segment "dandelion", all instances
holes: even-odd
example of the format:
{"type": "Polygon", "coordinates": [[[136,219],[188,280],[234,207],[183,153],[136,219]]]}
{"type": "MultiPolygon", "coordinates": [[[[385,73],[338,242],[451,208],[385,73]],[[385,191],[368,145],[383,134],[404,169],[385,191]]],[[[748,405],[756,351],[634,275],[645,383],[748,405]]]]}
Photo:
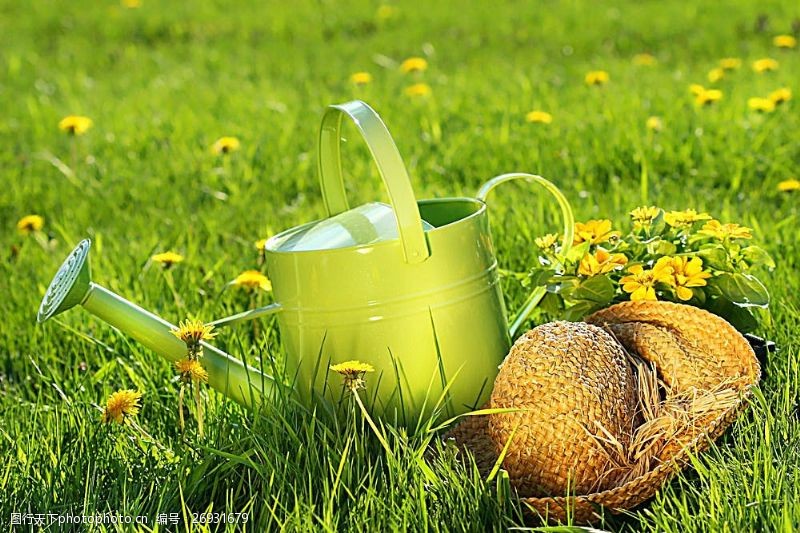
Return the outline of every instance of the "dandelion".
{"type": "Polygon", "coordinates": [[[796,179],[785,180],[780,182],[777,187],[779,191],[784,192],[791,192],[800,191],[800,180],[796,179]]]}
{"type": "Polygon", "coordinates": [[[58,125],[59,129],[71,135],[82,135],[88,131],[93,125],[93,122],[89,117],[74,115],[70,115],[63,118],[58,125]]]}
{"type": "Polygon", "coordinates": [[[788,49],[791,48],[795,48],[797,44],[797,40],[794,36],[790,35],[778,35],[773,38],[773,43],[775,47],[788,49]]]}
{"type": "Polygon", "coordinates": [[[673,227],[681,228],[690,226],[696,222],[709,220],[713,217],[706,213],[699,213],[693,209],[689,209],[682,211],[671,211],[664,214],[664,219],[667,224],[673,227]]]}
{"type": "Polygon", "coordinates": [[[711,83],[715,83],[723,79],[725,75],[725,71],[721,68],[715,68],[708,72],[707,78],[711,83]]]}
{"type": "Polygon", "coordinates": [[[657,116],[650,116],[646,121],[646,128],[651,131],[658,132],[663,129],[663,123],[661,118],[657,116]]]}
{"type": "Polygon", "coordinates": [[[662,264],[646,270],[641,264],[636,264],[628,268],[629,275],[622,277],[620,281],[623,291],[629,293],[631,301],[652,300],[658,300],[655,288],[658,283],[670,284],[672,280],[672,268],[662,264]]]}
{"type": "Polygon", "coordinates": [[[141,7],[141,0],[122,0],[122,3],[123,7],[130,9],[135,9],[141,7]]]}
{"type": "Polygon", "coordinates": [[[633,58],[633,64],[641,66],[652,66],[657,63],[657,59],[652,55],[648,53],[638,53],[633,58]]]}
{"type": "Polygon", "coordinates": [[[267,238],[263,238],[258,240],[254,242],[254,246],[259,252],[263,252],[265,250],[266,246],[267,238]]]}
{"type": "Polygon", "coordinates": [[[754,111],[765,113],[771,112],[775,110],[775,104],[772,100],[768,98],[753,97],[748,99],[747,104],[750,109],[754,111]]]}
{"type": "Polygon", "coordinates": [[[44,223],[44,219],[41,215],[32,214],[22,217],[17,223],[17,228],[21,233],[28,234],[42,230],[44,223]]]}
{"type": "Polygon", "coordinates": [[[575,233],[573,245],[579,244],[583,242],[588,242],[591,244],[599,244],[619,237],[620,232],[616,231],[612,231],[612,224],[610,220],[605,219],[601,220],[590,220],[584,224],[579,222],[575,224],[575,233]]]}
{"type": "Polygon", "coordinates": [[[269,279],[262,273],[256,270],[247,270],[238,275],[231,283],[233,285],[247,288],[252,290],[257,289],[261,289],[265,291],[272,291],[272,285],[269,279]]]}
{"type": "Polygon", "coordinates": [[[692,84],[689,86],[689,90],[691,94],[697,97],[701,94],[707,90],[701,85],[697,84],[692,84]]]}
{"type": "Polygon", "coordinates": [[[715,89],[705,89],[700,93],[696,95],[696,103],[699,105],[709,105],[722,99],[723,95],[722,91],[715,89]]]}
{"type": "Polygon", "coordinates": [[[176,362],[175,366],[182,380],[186,382],[201,382],[206,383],[208,380],[208,373],[198,360],[187,357],[176,362]]]}
{"type": "Polygon", "coordinates": [[[586,254],[581,260],[579,265],[578,274],[589,277],[600,274],[605,274],[623,268],[628,261],[627,257],[619,252],[613,254],[602,248],[598,247],[597,251],[593,254],[586,254]]]}
{"type": "Polygon", "coordinates": [[[650,226],[662,211],[660,208],[653,206],[643,206],[636,208],[629,213],[634,224],[634,229],[639,229],[650,226]]]}
{"type": "Polygon", "coordinates": [[[534,123],[538,123],[549,124],[552,122],[553,118],[551,114],[547,112],[539,110],[534,110],[527,113],[525,117],[527,122],[534,123]]]}
{"type": "Polygon", "coordinates": [[[690,300],[694,294],[690,288],[706,286],[707,284],[706,280],[712,276],[710,272],[704,271],[702,259],[698,257],[691,258],[683,256],[678,256],[674,257],[663,257],[657,262],[662,263],[662,268],[667,266],[672,269],[672,280],[670,284],[675,288],[677,297],[681,300],[686,301],[690,300]]]}
{"type": "Polygon", "coordinates": [[[404,73],[410,73],[421,72],[425,71],[428,67],[428,62],[424,58],[418,57],[411,57],[406,59],[402,62],[400,66],[400,70],[404,73]]]}
{"type": "Polygon", "coordinates": [[[779,66],[779,62],[774,59],[770,58],[763,58],[757,60],[753,62],[752,67],[755,72],[761,73],[778,70],[779,66]]]}
{"type": "Polygon", "coordinates": [[[558,240],[558,235],[552,233],[533,239],[536,246],[542,250],[547,250],[554,249],[558,240]]]}
{"type": "Polygon", "coordinates": [[[369,84],[372,80],[372,75],[367,72],[355,72],[350,77],[350,81],[355,85],[360,85],[358,86],[369,84]]]}
{"type": "Polygon", "coordinates": [[[130,417],[137,415],[140,409],[140,401],[142,393],[132,390],[120,390],[110,395],[103,410],[101,417],[101,422],[106,423],[115,422],[119,424],[123,423],[130,417]]]}
{"type": "Polygon", "coordinates": [[[167,269],[171,267],[175,264],[180,263],[184,261],[184,257],[182,255],[172,251],[168,251],[166,252],[158,253],[151,256],[151,260],[155,262],[160,264],[163,268],[167,269]]]}
{"type": "Polygon", "coordinates": [[[588,85],[603,85],[609,82],[610,78],[608,72],[601,70],[597,70],[588,72],[585,76],[585,83],[588,85]]]}
{"type": "Polygon", "coordinates": [[[730,223],[722,224],[718,221],[713,219],[708,221],[698,233],[707,236],[720,240],[735,239],[752,239],[751,229],[735,223],[730,223]]]}
{"type": "Polygon", "coordinates": [[[792,96],[792,92],[791,89],[783,87],[785,88],[780,88],[770,93],[768,98],[777,106],[790,100],[792,96]]]}
{"type": "Polygon", "coordinates": [[[352,392],[366,387],[363,378],[366,373],[374,372],[374,367],[368,364],[353,360],[329,366],[330,370],[344,376],[344,387],[352,392]]]}
{"type": "Polygon", "coordinates": [[[211,148],[212,153],[216,155],[227,154],[237,151],[240,149],[241,144],[238,138],[229,136],[224,136],[215,141],[211,148]]]}
{"type": "Polygon", "coordinates": [[[213,332],[214,326],[204,324],[202,321],[194,319],[186,319],[180,323],[178,327],[170,332],[185,343],[188,349],[196,352],[199,346],[201,341],[210,340],[214,338],[218,333],[213,332]]]}
{"type": "Polygon", "coordinates": [[[737,58],[733,58],[729,57],[730,58],[724,58],[719,61],[719,67],[726,71],[734,70],[740,68],[742,63],[741,59],[737,58]]]}
{"type": "Polygon", "coordinates": [[[424,83],[418,83],[407,87],[404,91],[407,96],[414,97],[427,97],[432,94],[432,90],[430,86],[424,83]]]}

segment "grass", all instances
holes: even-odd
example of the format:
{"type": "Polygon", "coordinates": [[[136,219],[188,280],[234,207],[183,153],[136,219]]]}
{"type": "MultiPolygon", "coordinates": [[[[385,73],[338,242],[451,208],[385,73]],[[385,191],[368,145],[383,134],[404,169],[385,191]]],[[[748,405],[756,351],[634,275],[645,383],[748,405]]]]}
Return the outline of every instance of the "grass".
{"type": "MultiPolygon", "coordinates": [[[[323,409],[312,413],[285,398],[255,415],[213,393],[207,401],[205,438],[180,434],[176,420],[177,387],[169,364],[83,312],[73,311],[41,327],[34,323],[38,301],[63,256],[85,235],[94,239],[92,264],[96,280],[174,322],[192,313],[209,319],[241,310],[252,303],[243,293],[218,291],[241,270],[256,267],[255,239],[324,215],[314,168],[317,127],[324,105],[362,97],[384,117],[405,159],[418,197],[472,195],[487,178],[510,170],[539,173],[558,183],[580,219],[607,217],[620,225],[635,206],[650,202],[672,209],[695,207],[754,228],[754,237],[777,259],[778,269],[763,276],[774,300],[759,333],[779,343],[751,407],[715,445],[636,514],[608,519],[599,526],[620,531],[795,531],[800,528],[800,392],[798,196],[778,193],[777,182],[798,176],[800,115],[795,100],[764,116],[748,112],[746,100],[786,85],[799,93],[800,55],[772,47],[772,36],[797,30],[798,7],[790,2],[620,2],[602,7],[587,0],[529,4],[436,3],[421,9],[414,2],[398,2],[393,17],[380,21],[371,2],[198,3],[144,0],[139,10],[84,0],[0,3],[0,141],[0,292],[0,524],[10,524],[11,512],[88,514],[107,511],[150,517],[143,531],[154,530],[158,513],[250,512],[247,530],[499,530],[526,525],[501,476],[489,483],[449,454],[419,462],[431,434],[389,430],[390,458],[354,410],[341,418],[323,409]],[[96,405],[118,388],[139,388],[146,396],[138,419],[152,441],[119,427],[100,427],[96,405]],[[727,56],[742,58],[744,66],[717,83],[725,97],[712,107],[696,108],[687,89],[727,56]],[[55,126],[67,114],[89,115],[95,126],[84,136],[70,139],[55,126]],[[149,255],[171,248],[188,257],[167,276],[148,262],[149,255]],[[42,240],[17,234],[15,221],[32,212],[47,218],[42,240]],[[427,55],[431,68],[416,77],[401,75],[395,65],[411,55],[427,55]],[[210,155],[209,146],[223,134],[239,137],[243,149],[225,158],[210,155]],[[412,77],[430,84],[434,96],[418,101],[402,94],[412,77]],[[758,76],[748,66],[761,56],[779,59],[780,70],[758,76]],[[606,69],[612,81],[602,88],[584,86],[585,72],[606,69]],[[527,124],[523,117],[534,108],[553,113],[552,125],[527,124]],[[374,82],[360,89],[348,83],[349,75],[362,69],[372,73],[374,82]],[[631,57],[647,50],[659,59],[653,67],[634,66],[631,57]],[[649,115],[662,116],[665,129],[655,134],[644,127],[649,115]]],[[[493,234],[504,267],[525,270],[534,260],[532,238],[557,228],[556,213],[542,192],[509,185],[490,198],[493,234]]],[[[257,336],[246,326],[221,334],[218,345],[253,362],[282,354],[275,323],[267,319],[257,336]]],[[[344,148],[350,196],[359,203],[383,197],[380,185],[359,142],[344,148]]],[[[526,289],[507,279],[504,290],[511,310],[525,301],[526,289]]],[[[554,318],[536,315],[529,325],[554,318]]]]}

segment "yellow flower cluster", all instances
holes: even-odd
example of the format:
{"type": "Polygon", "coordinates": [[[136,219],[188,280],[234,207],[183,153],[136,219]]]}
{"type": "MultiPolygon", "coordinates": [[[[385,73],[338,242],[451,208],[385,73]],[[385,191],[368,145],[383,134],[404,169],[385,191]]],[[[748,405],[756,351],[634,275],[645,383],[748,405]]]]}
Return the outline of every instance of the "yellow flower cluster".
{"type": "Polygon", "coordinates": [[[601,220],[590,220],[584,224],[579,222],[575,224],[574,240],[573,244],[576,245],[585,242],[592,244],[600,244],[619,237],[621,232],[612,230],[612,225],[611,220],[603,219],[601,220]]]}
{"type": "Polygon", "coordinates": [[[711,277],[711,273],[704,270],[702,259],[695,257],[678,256],[672,257],[666,256],[659,259],[650,269],[645,269],[642,264],[633,265],[628,269],[629,275],[623,277],[620,281],[623,291],[629,293],[631,301],[650,300],[657,300],[656,288],[660,283],[672,289],[680,300],[687,301],[693,297],[693,288],[707,285],[707,279],[711,277]]]}
{"type": "Polygon", "coordinates": [[[581,259],[578,270],[580,275],[589,277],[600,274],[605,274],[622,268],[628,261],[627,257],[623,254],[619,253],[611,253],[599,246],[594,254],[587,254],[581,259]]]}

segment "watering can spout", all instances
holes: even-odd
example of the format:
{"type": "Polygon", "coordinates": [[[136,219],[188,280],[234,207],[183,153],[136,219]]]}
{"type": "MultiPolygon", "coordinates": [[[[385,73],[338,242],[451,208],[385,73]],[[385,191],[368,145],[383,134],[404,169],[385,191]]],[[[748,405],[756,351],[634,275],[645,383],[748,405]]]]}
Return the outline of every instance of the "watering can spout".
{"type": "MultiPolygon", "coordinates": [[[[37,320],[41,323],[80,304],[85,310],[125,333],[171,362],[176,362],[186,357],[186,345],[171,332],[177,328],[170,323],[101,286],[91,281],[88,256],[91,243],[87,238],[77,245],[64,262],[53,279],[45,294],[38,311],[37,320]]],[[[213,346],[204,342],[202,363],[208,374],[209,385],[246,407],[254,407],[261,403],[274,384],[274,379],[213,346]]]]}

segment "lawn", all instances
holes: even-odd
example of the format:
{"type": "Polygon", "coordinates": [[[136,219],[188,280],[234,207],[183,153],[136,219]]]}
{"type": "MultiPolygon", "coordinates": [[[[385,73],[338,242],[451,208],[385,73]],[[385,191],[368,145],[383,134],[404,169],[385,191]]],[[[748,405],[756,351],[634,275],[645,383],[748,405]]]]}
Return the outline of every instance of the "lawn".
{"type": "MultiPolygon", "coordinates": [[[[637,513],[608,518],[598,526],[611,531],[795,531],[800,529],[800,341],[798,194],[778,191],[779,182],[800,177],[800,116],[795,99],[763,114],[749,109],[747,101],[786,86],[800,93],[800,50],[775,47],[773,36],[800,32],[800,8],[794,2],[590,2],[399,2],[385,5],[369,2],[191,2],[142,0],[140,7],[88,0],[0,2],[0,291],[0,525],[11,527],[13,513],[92,514],[110,512],[150,519],[140,530],[190,530],[192,513],[248,513],[247,524],[208,524],[209,530],[501,530],[542,524],[524,520],[520,506],[499,483],[483,481],[474,466],[446,454],[418,460],[435,434],[388,427],[389,455],[355,411],[336,417],[327,409],[310,411],[284,397],[255,415],[212,391],[205,401],[205,435],[201,438],[191,417],[183,434],[178,425],[178,386],[173,365],[83,311],[77,309],[37,326],[37,306],[62,258],[84,237],[91,237],[93,279],[174,323],[191,315],[209,320],[270,301],[270,295],[223,288],[242,271],[260,267],[254,241],[325,215],[316,174],[316,138],[324,106],[358,98],[369,102],[384,118],[404,157],[418,198],[472,195],[486,179],[508,171],[534,172],[553,180],[569,199],[578,220],[606,218],[625,226],[632,208],[654,204],[667,209],[695,208],[746,226],[778,264],[773,272],[760,272],[773,300],[756,333],[777,342],[751,405],[721,439],[637,513]],[[137,428],[100,423],[99,406],[119,388],[143,392],[137,428]],[[94,124],[85,134],[71,136],[57,127],[66,115],[87,115],[94,124]],[[722,100],[699,107],[689,89],[692,83],[722,90],[722,100]],[[712,84],[707,75],[723,57],[741,58],[741,66],[712,84]],[[17,221],[29,213],[45,217],[43,230],[26,235],[16,230],[17,221]],[[170,249],[186,259],[166,271],[149,258],[170,249]],[[412,55],[426,58],[428,70],[404,75],[398,65],[412,55]],[[223,135],[238,138],[240,150],[214,155],[210,147],[223,135]],[[757,74],[751,63],[767,56],[778,61],[778,70],[757,74]],[[609,83],[588,87],[583,76],[594,70],[608,71],[609,83]],[[552,123],[527,122],[531,110],[550,112],[552,123]],[[180,525],[155,525],[161,514],[180,514],[180,525]],[[428,96],[408,95],[407,87],[427,83],[428,96]],[[356,86],[350,75],[370,72],[371,82],[356,86]],[[651,53],[656,64],[642,65],[641,53],[651,53]],[[659,117],[660,128],[648,128],[648,117],[659,117]]],[[[560,229],[556,212],[542,190],[509,185],[490,197],[493,238],[503,267],[523,272],[535,265],[534,237],[560,229]]],[[[275,321],[267,319],[221,332],[214,344],[257,365],[283,353],[275,321]]],[[[349,194],[355,203],[384,199],[379,180],[353,128],[347,128],[344,155],[349,194]]],[[[508,277],[503,286],[510,309],[521,304],[530,290],[508,277]]],[[[527,326],[559,317],[537,312],[527,326]]],[[[111,523],[100,530],[131,529],[111,523]]]]}

